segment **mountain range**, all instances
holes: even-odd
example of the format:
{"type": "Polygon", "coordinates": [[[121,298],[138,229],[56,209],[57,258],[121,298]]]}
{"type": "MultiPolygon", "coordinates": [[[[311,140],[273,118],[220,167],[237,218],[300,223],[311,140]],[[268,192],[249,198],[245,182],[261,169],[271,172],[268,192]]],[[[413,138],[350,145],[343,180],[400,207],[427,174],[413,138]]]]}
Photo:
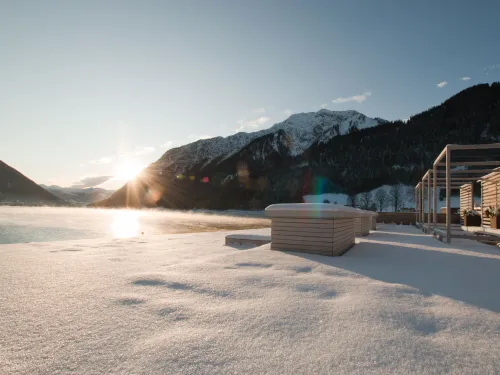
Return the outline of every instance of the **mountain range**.
{"type": "Polygon", "coordinates": [[[95,206],[116,207],[158,206],[172,208],[209,208],[216,209],[239,208],[261,208],[276,202],[301,202],[303,194],[334,192],[352,194],[371,190],[379,186],[400,183],[415,185],[444,145],[452,143],[468,144],[497,142],[500,138],[500,83],[475,85],[455,95],[441,104],[411,117],[408,121],[386,121],[379,118],[370,118],[356,111],[335,112],[323,109],[317,112],[296,114],[268,129],[250,133],[239,133],[225,138],[221,137],[202,140],[169,150],[158,160],[142,171],[140,175],[117,191],[110,198],[97,202],[95,206]]]}
{"type": "Polygon", "coordinates": [[[69,205],[87,205],[94,202],[109,198],[114,192],[114,190],[108,190],[100,188],[86,188],[66,187],[62,187],[55,185],[51,185],[49,186],[42,184],[39,185],[51,193],[55,196],[65,201],[69,205]]]}
{"type": "Polygon", "coordinates": [[[64,201],[52,194],[18,171],[0,160],[0,202],[3,204],[33,204],[56,205],[60,205],[64,204],[64,201]]]}

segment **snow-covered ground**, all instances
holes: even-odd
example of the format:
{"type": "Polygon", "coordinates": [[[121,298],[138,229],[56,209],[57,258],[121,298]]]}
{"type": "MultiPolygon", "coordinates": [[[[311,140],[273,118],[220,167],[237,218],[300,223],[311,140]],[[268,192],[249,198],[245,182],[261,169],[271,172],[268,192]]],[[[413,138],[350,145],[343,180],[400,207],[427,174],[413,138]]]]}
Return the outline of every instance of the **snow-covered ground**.
{"type": "MultiPolygon", "coordinates": [[[[0,245],[0,374],[226,374],[243,373],[274,374],[368,374],[372,373],[415,374],[495,374],[500,367],[500,250],[464,239],[448,246],[410,227],[381,225],[378,231],[357,241],[357,245],[343,256],[334,258],[296,253],[270,251],[269,245],[247,250],[223,246],[226,232],[145,236],[139,238],[87,240],[44,243],[0,245]]],[[[245,232],[268,234],[269,228],[245,232]]]]}

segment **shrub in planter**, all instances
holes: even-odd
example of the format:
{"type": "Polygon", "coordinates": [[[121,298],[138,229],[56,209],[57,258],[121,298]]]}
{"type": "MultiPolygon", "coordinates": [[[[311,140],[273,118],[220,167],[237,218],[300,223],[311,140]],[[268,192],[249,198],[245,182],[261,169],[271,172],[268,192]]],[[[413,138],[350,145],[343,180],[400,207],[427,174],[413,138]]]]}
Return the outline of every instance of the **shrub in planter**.
{"type": "Polygon", "coordinates": [[[481,217],[477,211],[473,210],[464,210],[463,212],[464,222],[464,226],[471,227],[481,226],[481,217]]]}
{"type": "Polygon", "coordinates": [[[500,209],[496,206],[489,206],[489,207],[485,209],[484,214],[485,212],[486,217],[490,218],[490,227],[496,229],[500,229],[500,209]]]}

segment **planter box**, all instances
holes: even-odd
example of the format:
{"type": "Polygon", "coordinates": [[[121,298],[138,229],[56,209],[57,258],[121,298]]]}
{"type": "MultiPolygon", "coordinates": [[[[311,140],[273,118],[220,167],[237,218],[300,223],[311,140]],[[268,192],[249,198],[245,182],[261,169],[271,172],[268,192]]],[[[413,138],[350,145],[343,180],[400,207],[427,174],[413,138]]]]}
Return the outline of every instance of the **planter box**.
{"type": "Polygon", "coordinates": [[[477,227],[481,226],[481,216],[475,215],[468,215],[464,216],[464,226],[469,227],[477,227]]]}
{"type": "Polygon", "coordinates": [[[494,229],[500,229],[500,216],[494,216],[490,217],[490,227],[494,229]]]}

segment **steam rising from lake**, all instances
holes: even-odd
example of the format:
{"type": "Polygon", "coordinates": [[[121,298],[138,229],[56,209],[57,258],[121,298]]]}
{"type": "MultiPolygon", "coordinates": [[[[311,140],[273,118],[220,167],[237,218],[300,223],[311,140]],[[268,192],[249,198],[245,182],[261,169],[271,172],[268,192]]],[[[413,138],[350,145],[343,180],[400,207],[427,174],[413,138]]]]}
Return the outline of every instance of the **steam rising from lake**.
{"type": "Polygon", "coordinates": [[[107,209],[73,208],[31,207],[15,207],[5,206],[0,208],[0,244],[26,242],[44,242],[49,241],[112,237],[120,238],[159,234],[174,233],[200,232],[222,230],[268,227],[270,222],[263,217],[262,213],[238,211],[220,213],[208,212],[203,213],[199,212],[164,210],[129,210],[107,209]]]}

